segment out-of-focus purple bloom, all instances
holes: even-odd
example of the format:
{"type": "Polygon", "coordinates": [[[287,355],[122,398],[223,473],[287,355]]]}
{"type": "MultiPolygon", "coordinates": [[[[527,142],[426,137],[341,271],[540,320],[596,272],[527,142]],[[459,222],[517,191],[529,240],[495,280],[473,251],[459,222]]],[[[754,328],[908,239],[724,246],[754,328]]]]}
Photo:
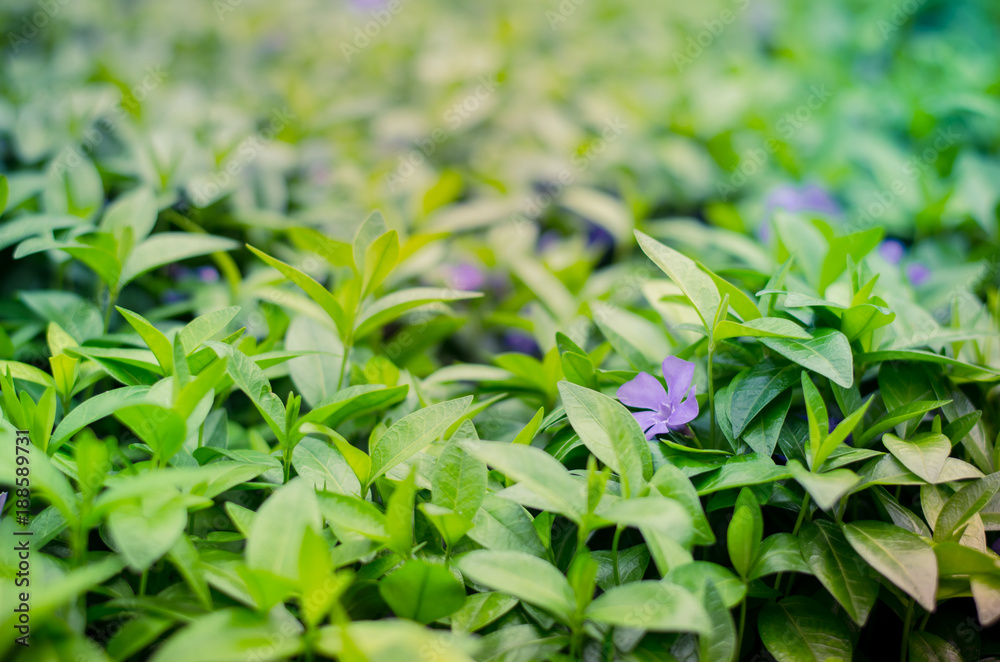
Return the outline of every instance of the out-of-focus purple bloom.
{"type": "Polygon", "coordinates": [[[381,8],[386,4],[386,0],[348,0],[348,3],[353,9],[361,11],[372,10],[381,8]]]}
{"type": "Polygon", "coordinates": [[[588,223],[587,246],[614,246],[614,238],[603,226],[593,223],[588,223]]]}
{"type": "Polygon", "coordinates": [[[537,241],[537,249],[539,252],[543,252],[547,250],[551,247],[559,243],[563,236],[558,231],[552,230],[548,230],[540,235],[537,241]]]}
{"type": "Polygon", "coordinates": [[[0,492],[0,512],[2,512],[2,510],[5,504],[5,502],[7,498],[7,492],[0,492]]]}
{"type": "Polygon", "coordinates": [[[791,212],[812,211],[833,215],[840,215],[839,205],[825,189],[815,184],[810,183],[798,187],[788,184],[777,187],[768,195],[766,203],[766,215],[770,215],[774,210],[780,208],[791,212]]]}
{"type": "Polygon", "coordinates": [[[779,454],[774,454],[773,458],[776,464],[783,465],[787,464],[787,460],[786,456],[779,454]]]}
{"type": "Polygon", "coordinates": [[[521,331],[511,330],[505,333],[503,337],[503,346],[508,351],[512,351],[530,355],[537,357],[541,356],[540,347],[531,335],[521,331]]]}
{"type": "Polygon", "coordinates": [[[769,222],[765,221],[759,225],[756,230],[756,234],[759,240],[763,244],[768,244],[771,237],[771,228],[769,222]]]}
{"type": "Polygon", "coordinates": [[[208,266],[203,266],[198,269],[196,273],[198,280],[207,283],[211,283],[218,282],[220,277],[218,272],[214,267],[208,266]]]}
{"type": "Polygon", "coordinates": [[[993,551],[999,554],[1000,554],[1000,538],[999,538],[992,544],[991,549],[992,547],[993,551]]]}
{"type": "Polygon", "coordinates": [[[462,263],[452,268],[451,273],[451,284],[455,289],[462,290],[473,290],[478,291],[484,286],[486,279],[482,271],[474,265],[467,263],[462,263]]]}
{"type": "Polygon", "coordinates": [[[175,290],[169,289],[164,291],[161,297],[161,301],[165,304],[177,303],[186,299],[185,295],[175,290]]]}
{"type": "Polygon", "coordinates": [[[890,238],[883,241],[880,245],[878,251],[881,257],[888,262],[895,265],[900,263],[905,253],[905,246],[898,240],[890,238]]]}
{"type": "Polygon", "coordinates": [[[695,396],[696,388],[692,383],[695,364],[672,356],[668,356],[663,360],[662,367],[667,389],[653,376],[642,371],[632,380],[622,385],[617,392],[617,396],[621,402],[627,406],[644,410],[632,413],[649,440],[669,431],[681,429],[698,415],[699,407],[695,396]]]}
{"type": "Polygon", "coordinates": [[[176,282],[192,277],[192,271],[187,267],[179,263],[172,263],[166,266],[167,277],[176,282]]]}
{"type": "Polygon", "coordinates": [[[929,280],[931,276],[931,272],[929,268],[923,264],[914,262],[906,265],[905,270],[907,277],[912,285],[916,287],[920,286],[929,280]]]}

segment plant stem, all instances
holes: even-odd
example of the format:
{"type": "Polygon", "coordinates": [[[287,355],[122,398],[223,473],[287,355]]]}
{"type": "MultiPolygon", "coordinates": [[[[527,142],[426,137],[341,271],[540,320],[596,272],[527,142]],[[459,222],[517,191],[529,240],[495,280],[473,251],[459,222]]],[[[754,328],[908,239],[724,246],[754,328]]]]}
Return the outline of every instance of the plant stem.
{"type": "Polygon", "coordinates": [[[737,655],[736,659],[739,659],[739,652],[741,647],[744,634],[746,615],[746,597],[744,597],[740,605],[739,620],[737,634],[737,641],[736,645],[737,655]]]}
{"type": "Polygon", "coordinates": [[[715,448],[716,429],[717,425],[716,421],[715,398],[713,369],[714,343],[709,345],[707,370],[708,388],[708,394],[710,413],[711,436],[710,441],[711,447],[715,448]]]}
{"type": "Polygon", "coordinates": [[[612,546],[612,550],[613,569],[615,585],[620,587],[621,583],[618,553],[619,540],[623,530],[623,528],[620,524],[616,529],[613,539],[612,546]]]}
{"type": "Polygon", "coordinates": [[[801,505],[799,513],[792,532],[792,536],[797,536],[799,530],[802,524],[808,508],[810,497],[808,492],[806,492],[801,505]]]}
{"type": "Polygon", "coordinates": [[[931,612],[926,612],[918,627],[919,632],[924,630],[931,615],[931,612]]]}
{"type": "Polygon", "coordinates": [[[906,662],[907,656],[908,639],[914,607],[914,600],[911,598],[908,602],[904,621],[902,638],[900,648],[900,662],[906,662]]]}
{"type": "Polygon", "coordinates": [[[139,590],[139,596],[145,596],[146,592],[148,579],[149,570],[147,567],[143,572],[141,576],[139,590]]]}
{"type": "Polygon", "coordinates": [[[111,313],[117,299],[117,292],[112,291],[110,288],[107,288],[107,301],[104,316],[104,333],[107,334],[109,330],[111,313]]]}

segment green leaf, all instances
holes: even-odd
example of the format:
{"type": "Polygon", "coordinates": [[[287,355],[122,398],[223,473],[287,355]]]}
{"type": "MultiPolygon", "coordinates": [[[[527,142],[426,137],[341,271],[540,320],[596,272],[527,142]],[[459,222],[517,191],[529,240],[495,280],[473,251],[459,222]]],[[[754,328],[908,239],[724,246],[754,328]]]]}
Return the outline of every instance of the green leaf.
{"type": "Polygon", "coordinates": [[[64,214],[28,214],[12,220],[7,220],[0,224],[0,251],[20,242],[29,237],[77,225],[81,222],[78,217],[64,214]]]}
{"type": "Polygon", "coordinates": [[[299,270],[273,257],[248,244],[248,249],[299,287],[317,304],[328,314],[338,330],[342,340],[349,337],[351,332],[349,318],[343,308],[334,296],[327,289],[312,278],[299,270]]]}
{"type": "Polygon", "coordinates": [[[698,599],[685,588],[663,581],[640,581],[613,588],[596,598],[586,609],[585,616],[591,620],[619,627],[634,628],[657,632],[691,632],[706,634],[711,630],[711,621],[707,612],[698,599]]]}
{"type": "Polygon", "coordinates": [[[116,418],[128,427],[153,450],[156,458],[164,462],[173,457],[181,448],[186,437],[186,422],[177,412],[157,405],[141,404],[125,407],[114,412],[116,418]]]}
{"type": "Polygon", "coordinates": [[[183,533],[168,552],[168,557],[184,579],[185,582],[198,599],[199,603],[208,610],[212,610],[212,601],[210,591],[201,565],[201,561],[197,550],[187,535],[183,533]]]}
{"type": "Polygon", "coordinates": [[[875,438],[893,428],[911,421],[919,423],[925,413],[949,404],[950,400],[931,400],[929,401],[919,401],[911,402],[887,412],[856,437],[856,446],[864,447],[875,438]]]}
{"type": "Polygon", "coordinates": [[[310,411],[301,417],[300,422],[315,422],[334,427],[349,419],[386,408],[403,400],[408,392],[408,386],[404,385],[388,388],[380,385],[356,385],[343,388],[318,404],[310,411]]]}
{"type": "Polygon", "coordinates": [[[753,367],[739,373],[733,380],[729,388],[731,393],[729,414],[732,425],[733,438],[738,438],[752,421],[763,409],[783,392],[798,381],[800,370],[794,366],[781,366],[773,361],[767,360],[758,363],[753,367]]]}
{"type": "Polygon", "coordinates": [[[318,496],[320,510],[325,518],[331,522],[331,527],[340,538],[344,531],[359,534],[378,543],[386,543],[389,539],[386,517],[373,503],[354,497],[321,491],[318,496]]]}
{"type": "Polygon", "coordinates": [[[487,549],[502,551],[518,551],[540,557],[544,555],[545,550],[532,523],[531,517],[522,506],[507,499],[498,497],[491,493],[487,493],[483,503],[473,519],[474,525],[468,532],[467,536],[487,549]]]}
{"type": "Polygon", "coordinates": [[[353,259],[358,273],[363,273],[367,270],[366,259],[366,252],[368,248],[377,238],[386,234],[388,228],[381,211],[375,210],[358,226],[352,245],[353,259]]]}
{"type": "Polygon", "coordinates": [[[721,297],[718,287],[709,275],[699,268],[696,263],[677,251],[664,245],[640,231],[636,230],[635,235],[642,250],[681,290],[694,306],[706,329],[711,333],[711,326],[716,318],[721,301],[721,297]]]}
{"type": "Polygon", "coordinates": [[[282,402],[271,390],[270,383],[263,371],[252,358],[235,348],[221,342],[209,341],[208,345],[215,351],[220,358],[227,358],[227,370],[237,388],[244,392],[262,415],[265,421],[279,440],[283,440],[285,435],[285,408],[282,402]]]}
{"type": "Polygon", "coordinates": [[[295,478],[275,491],[258,509],[246,546],[245,555],[248,568],[263,570],[277,577],[290,580],[299,580],[299,549],[308,527],[317,532],[322,528],[320,511],[313,486],[309,481],[299,478],[295,478]]]}
{"type": "Polygon", "coordinates": [[[799,539],[789,533],[778,533],[767,537],[762,543],[755,562],[748,573],[748,579],[752,581],[768,575],[787,572],[797,572],[807,574],[813,574],[803,557],[800,547],[799,539]]]}
{"type": "Polygon", "coordinates": [[[828,434],[823,436],[818,451],[814,451],[811,461],[814,470],[822,466],[826,460],[846,439],[861,421],[872,399],[870,397],[863,405],[840,422],[834,430],[828,434]]]}
{"type": "Polygon", "coordinates": [[[356,323],[354,333],[354,338],[362,338],[381,328],[406,312],[418,307],[433,303],[462,300],[482,297],[482,293],[441,288],[419,287],[393,292],[373,302],[363,310],[356,323]]]}
{"type": "Polygon", "coordinates": [[[464,606],[459,610],[451,615],[451,624],[453,632],[460,633],[468,633],[475,632],[485,627],[498,619],[515,607],[518,603],[517,598],[498,592],[473,593],[467,597],[464,606]]]}
{"type": "Polygon", "coordinates": [[[116,306],[118,311],[135,330],[153,353],[165,374],[170,375],[173,369],[173,350],[170,342],[164,334],[153,326],[150,322],[140,315],[116,306]]]}
{"type": "Polygon", "coordinates": [[[401,557],[406,558],[411,556],[413,544],[414,523],[414,507],[417,488],[415,484],[416,474],[415,466],[409,472],[404,479],[396,483],[394,488],[386,503],[386,526],[389,536],[388,547],[401,557]]]}
{"type": "Polygon", "coordinates": [[[156,222],[158,213],[157,201],[152,189],[146,186],[142,186],[119,196],[108,206],[103,215],[99,226],[102,230],[112,233],[115,237],[120,239],[125,229],[130,229],[133,242],[141,242],[150,234],[156,222]]]}
{"type": "Polygon", "coordinates": [[[908,469],[921,478],[931,483],[935,483],[949,456],[952,448],[951,441],[941,433],[927,432],[910,438],[904,441],[892,434],[885,434],[882,439],[883,445],[908,469]]]}
{"type": "Polygon", "coordinates": [[[848,339],[841,332],[828,328],[822,328],[815,331],[811,340],[769,338],[762,338],[761,342],[791,361],[828,378],[835,383],[845,388],[851,387],[854,381],[852,353],[848,339]]]}
{"type": "MultiPolygon", "coordinates": [[[[821,395],[807,372],[803,371],[801,375],[801,381],[807,416],[809,433],[809,455],[816,457],[827,434],[829,425],[827,409],[821,395]]],[[[813,466],[818,467],[822,464],[813,462],[813,466]]]]}
{"type": "Polygon", "coordinates": [[[734,512],[727,531],[727,548],[732,565],[743,578],[747,578],[751,567],[755,563],[763,537],[763,519],[759,503],[751,490],[743,487],[736,501],[734,512]]]}
{"type": "Polygon", "coordinates": [[[691,518],[694,529],[693,545],[709,545],[715,543],[715,536],[706,516],[697,492],[690,480],[680,469],[670,463],[665,463],[656,471],[650,482],[650,486],[655,489],[662,495],[678,502],[683,506],[691,518]]]}
{"type": "Polygon", "coordinates": [[[913,631],[908,634],[908,653],[910,662],[963,662],[962,657],[958,650],[945,640],[929,632],[913,631]]]}
{"type": "Polygon", "coordinates": [[[716,326],[713,336],[716,342],[726,339],[740,337],[779,338],[812,339],[811,335],[795,322],[781,318],[762,317],[741,323],[727,320],[720,321],[716,326]]]}
{"type": "Polygon", "coordinates": [[[508,443],[464,440],[460,442],[464,449],[513,480],[529,492],[536,504],[551,512],[562,514],[578,523],[582,523],[586,502],[585,486],[573,479],[563,465],[553,457],[537,447],[508,443]]]}
{"type": "Polygon", "coordinates": [[[770,483],[790,478],[791,474],[786,467],[776,465],[770,457],[754,454],[748,454],[728,458],[725,465],[709,473],[698,476],[692,480],[699,494],[703,495],[731,488],[770,483]]]}
{"type": "Polygon", "coordinates": [[[934,541],[939,542],[947,540],[958,533],[961,528],[993,499],[1000,490],[1000,471],[966,485],[948,499],[937,518],[934,528],[934,541]]]}
{"type": "Polygon", "coordinates": [[[857,553],[869,564],[895,585],[915,599],[927,611],[934,611],[938,579],[937,562],[932,548],[924,539],[902,528],[880,521],[858,521],[843,525],[845,537],[857,553]]]}
{"type": "Polygon", "coordinates": [[[633,312],[602,302],[594,301],[589,304],[594,322],[617,353],[626,359],[637,370],[652,371],[659,365],[663,357],[671,353],[671,347],[660,326],[633,312]]]}
{"type": "Polygon", "coordinates": [[[158,267],[206,254],[232,250],[238,247],[238,243],[230,239],[210,235],[181,232],[165,232],[156,234],[137,245],[124,264],[119,285],[121,287],[141,275],[158,267]]]}
{"type": "Polygon", "coordinates": [[[823,473],[811,473],[796,460],[788,460],[787,467],[793,477],[805,489],[820,508],[824,510],[829,510],[842,498],[850,492],[860,479],[853,471],[845,468],[837,469],[823,473]]]}
{"type": "Polygon", "coordinates": [[[437,460],[432,481],[432,500],[434,504],[447,508],[469,519],[474,518],[485,497],[487,482],[487,467],[482,461],[463,450],[454,439],[445,448],[437,460]]]}
{"type": "Polygon", "coordinates": [[[970,578],[970,586],[977,609],[980,624],[985,627],[989,627],[995,624],[1000,617],[1000,576],[994,575],[978,575],[970,578]]]}
{"type": "Polygon", "coordinates": [[[413,620],[426,625],[438,619],[452,614],[462,608],[466,598],[464,587],[444,565],[437,565],[420,560],[411,560],[381,580],[378,585],[379,593],[397,616],[413,620]]]}
{"type": "Polygon", "coordinates": [[[836,660],[847,661],[852,659],[851,637],[848,628],[835,613],[827,612],[820,604],[801,596],[790,596],[777,603],[764,606],[758,615],[758,629],[761,639],[768,651],[780,662],[832,662],[836,660]]]}
{"type": "Polygon", "coordinates": [[[464,414],[472,401],[472,395],[466,397],[435,404],[408,415],[396,422],[378,439],[370,450],[371,462],[371,473],[368,481],[369,485],[377,478],[414,455],[439,437],[447,428],[464,414]]]}
{"type": "Polygon", "coordinates": [[[614,470],[622,478],[624,495],[638,494],[653,474],[652,458],[646,438],[634,416],[621,404],[609,397],[581,386],[563,380],[558,386],[570,424],[590,451],[600,460],[614,470]]]}
{"type": "Polygon", "coordinates": [[[790,392],[786,392],[767,405],[761,413],[757,415],[743,431],[743,439],[750,448],[755,452],[768,457],[773,454],[791,404],[791,396],[790,392]]]}
{"type": "Polygon", "coordinates": [[[143,499],[136,498],[117,504],[107,518],[108,528],[118,552],[133,571],[142,573],[154,562],[168,552],[182,535],[187,524],[187,511],[179,497],[162,492],[143,499]]]}
{"type": "Polygon", "coordinates": [[[884,350],[864,353],[856,357],[859,364],[868,364],[888,362],[927,362],[951,367],[953,376],[974,381],[995,381],[1000,380],[1000,371],[985,366],[975,365],[931,352],[923,350],[884,350]]]}
{"type": "Polygon", "coordinates": [[[301,638],[302,626],[283,606],[266,614],[261,614],[244,609],[225,609],[197,617],[155,650],[150,662],[172,662],[179,659],[188,662],[245,662],[252,659],[261,662],[290,658],[301,652],[304,646],[301,638]]]}
{"type": "Polygon", "coordinates": [[[845,610],[850,618],[860,626],[864,626],[877,599],[879,585],[863,558],[853,549],[836,523],[825,520],[818,520],[803,526],[798,538],[802,556],[814,575],[845,610]]]}
{"type": "Polygon", "coordinates": [[[462,557],[458,564],[462,573],[478,583],[493,589],[516,597],[525,602],[544,609],[564,623],[572,623],[576,600],[569,583],[559,570],[546,561],[523,552],[505,551],[477,550],[462,557]]]}
{"type": "Polygon", "coordinates": [[[654,528],[667,532],[677,541],[683,545],[688,543],[692,536],[692,520],[686,509],[676,501],[654,493],[653,495],[629,499],[617,499],[609,502],[603,501],[597,510],[597,515],[616,524],[631,526],[646,530],[654,528]]]}
{"type": "Polygon", "coordinates": [[[338,393],[339,386],[337,382],[344,357],[344,349],[340,339],[331,327],[305,316],[295,316],[291,322],[285,336],[285,349],[289,351],[318,352],[290,359],[288,363],[289,373],[296,390],[310,407],[316,407],[338,393]]]}
{"type": "Polygon", "coordinates": [[[346,495],[361,496],[361,485],[358,478],[349,463],[339,451],[311,437],[304,437],[295,446],[292,452],[292,462],[297,474],[313,485],[315,489],[329,491],[346,495]]]}
{"type": "Polygon", "coordinates": [[[719,594],[727,608],[737,607],[747,594],[747,585],[729,569],[718,564],[705,561],[692,561],[671,568],[664,579],[669,582],[679,585],[694,593],[700,592],[706,583],[712,584],[719,594]]]}
{"type": "Polygon", "coordinates": [[[389,230],[377,238],[365,248],[364,267],[362,286],[362,299],[377,288],[395,267],[399,259],[400,245],[398,234],[395,230],[389,230]]]}
{"type": "Polygon", "coordinates": [[[202,343],[210,339],[220,332],[224,330],[240,311],[240,307],[233,306],[208,313],[197,317],[178,331],[177,338],[183,347],[185,355],[190,355],[200,347],[202,343]]]}
{"type": "Polygon", "coordinates": [[[712,583],[707,582],[702,592],[702,600],[711,621],[711,628],[709,632],[699,637],[699,662],[730,662],[737,653],[738,647],[737,638],[738,634],[733,618],[718,591],[712,583]]]}

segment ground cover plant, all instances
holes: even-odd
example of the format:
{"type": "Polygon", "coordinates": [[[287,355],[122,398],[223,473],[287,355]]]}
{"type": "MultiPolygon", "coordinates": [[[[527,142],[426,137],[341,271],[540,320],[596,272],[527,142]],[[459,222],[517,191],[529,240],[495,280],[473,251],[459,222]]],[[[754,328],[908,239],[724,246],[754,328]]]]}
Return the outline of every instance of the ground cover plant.
{"type": "Polygon", "coordinates": [[[0,11],[6,42],[0,88],[0,659],[204,661],[591,660],[979,660],[1000,658],[1000,511],[998,265],[998,7],[989,3],[711,3],[686,8],[637,2],[376,3],[136,3],[79,0],[69,3],[8,2],[0,11]]]}

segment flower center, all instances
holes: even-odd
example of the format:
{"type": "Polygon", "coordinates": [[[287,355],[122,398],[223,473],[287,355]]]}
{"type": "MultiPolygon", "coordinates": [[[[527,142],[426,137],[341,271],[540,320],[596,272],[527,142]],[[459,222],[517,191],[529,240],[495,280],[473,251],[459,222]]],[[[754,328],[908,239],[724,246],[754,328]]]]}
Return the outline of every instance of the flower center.
{"type": "Polygon", "coordinates": [[[673,407],[668,403],[661,403],[657,410],[657,414],[656,418],[663,422],[668,422],[673,412],[673,407]]]}

